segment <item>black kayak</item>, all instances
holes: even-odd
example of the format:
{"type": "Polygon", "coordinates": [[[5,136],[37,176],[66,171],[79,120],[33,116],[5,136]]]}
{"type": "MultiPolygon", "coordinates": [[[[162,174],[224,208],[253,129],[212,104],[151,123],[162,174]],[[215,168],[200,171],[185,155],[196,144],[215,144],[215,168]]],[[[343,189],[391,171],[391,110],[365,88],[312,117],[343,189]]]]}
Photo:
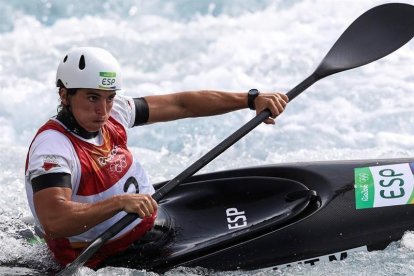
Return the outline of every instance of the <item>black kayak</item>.
{"type": "MultiPolygon", "coordinates": [[[[179,266],[193,267],[198,266],[218,270],[254,270],[262,268],[278,268],[300,262],[314,265],[324,260],[342,260],[351,252],[357,250],[381,250],[392,242],[400,239],[406,230],[414,230],[414,205],[401,205],[360,209],[356,209],[355,168],[413,163],[414,158],[403,159],[314,162],[273,165],[224,171],[194,176],[167,194],[159,203],[159,213],[154,227],[146,236],[124,253],[110,259],[104,265],[119,266],[156,271],[164,271],[179,266]]],[[[397,196],[403,185],[394,179],[386,183],[382,183],[387,195],[397,196]]],[[[163,183],[159,183],[156,188],[162,187],[163,183]]],[[[392,176],[386,168],[387,176],[392,176]]]]}

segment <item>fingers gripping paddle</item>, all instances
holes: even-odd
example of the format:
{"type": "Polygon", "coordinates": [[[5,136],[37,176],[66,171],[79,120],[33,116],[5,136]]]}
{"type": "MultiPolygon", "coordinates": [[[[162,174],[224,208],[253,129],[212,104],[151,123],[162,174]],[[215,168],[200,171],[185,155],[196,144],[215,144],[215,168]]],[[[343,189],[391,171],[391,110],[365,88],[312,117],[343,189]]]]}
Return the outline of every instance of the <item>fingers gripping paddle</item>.
{"type": "MultiPolygon", "coordinates": [[[[408,42],[414,35],[414,6],[407,4],[385,4],[371,9],[363,14],[350,25],[334,45],[314,72],[302,82],[286,94],[292,100],[307,88],[319,80],[332,74],[368,64],[393,52],[408,42]]],[[[247,123],[185,170],[154,193],[153,197],[157,202],[168,192],[198,171],[270,116],[270,112],[265,110],[247,123]]],[[[135,214],[128,214],[120,220],[97,238],[81,253],[77,259],[61,271],[58,275],[71,275],[101,248],[106,241],[113,237],[139,216],[135,214]]]]}

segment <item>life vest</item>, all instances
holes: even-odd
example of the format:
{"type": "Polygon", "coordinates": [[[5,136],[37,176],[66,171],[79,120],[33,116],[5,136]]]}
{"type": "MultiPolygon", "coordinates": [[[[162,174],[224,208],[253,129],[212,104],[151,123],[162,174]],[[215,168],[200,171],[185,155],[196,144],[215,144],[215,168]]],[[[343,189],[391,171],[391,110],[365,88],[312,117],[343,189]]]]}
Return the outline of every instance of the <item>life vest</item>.
{"type": "MultiPolygon", "coordinates": [[[[127,148],[127,137],[125,127],[111,116],[107,123],[102,127],[101,132],[103,142],[102,145],[95,145],[71,133],[57,120],[51,119],[40,128],[35,138],[41,133],[48,130],[55,130],[65,135],[70,141],[78,158],[80,166],[80,179],[78,183],[72,183],[72,201],[86,203],[93,203],[128,191],[131,184],[141,193],[150,193],[154,191],[151,185],[145,181],[136,180],[143,174],[142,167],[135,164],[133,156],[127,148]]],[[[121,212],[113,217],[91,228],[87,231],[75,236],[64,238],[52,238],[45,235],[45,241],[59,263],[64,266],[74,261],[89,243],[124,216],[126,212],[121,212]]],[[[152,217],[136,220],[105,244],[85,265],[93,268],[102,261],[110,256],[125,250],[129,245],[140,238],[153,227],[156,216],[156,213],[152,217]]],[[[28,158],[25,165],[27,171],[28,158]]]]}

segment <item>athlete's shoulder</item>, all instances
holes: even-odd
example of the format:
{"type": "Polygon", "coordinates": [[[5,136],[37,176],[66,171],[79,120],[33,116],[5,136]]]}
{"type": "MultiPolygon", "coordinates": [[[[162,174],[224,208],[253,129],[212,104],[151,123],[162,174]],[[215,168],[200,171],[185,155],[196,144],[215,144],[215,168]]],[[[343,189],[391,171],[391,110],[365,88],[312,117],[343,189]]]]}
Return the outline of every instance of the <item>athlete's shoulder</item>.
{"type": "Polygon", "coordinates": [[[67,173],[71,174],[76,162],[76,157],[73,146],[68,138],[62,133],[56,130],[51,129],[47,129],[38,134],[33,141],[28,153],[26,167],[26,174],[30,180],[40,175],[48,173],[67,173]]]}
{"type": "Polygon", "coordinates": [[[66,152],[73,148],[72,144],[67,136],[63,133],[57,130],[53,129],[46,129],[41,132],[35,137],[31,146],[31,152],[37,151],[50,152],[66,152]]]}
{"type": "Polygon", "coordinates": [[[133,126],[135,118],[135,106],[133,98],[128,96],[117,94],[114,100],[113,106],[111,112],[111,116],[119,122],[126,128],[130,128],[133,126]]]}

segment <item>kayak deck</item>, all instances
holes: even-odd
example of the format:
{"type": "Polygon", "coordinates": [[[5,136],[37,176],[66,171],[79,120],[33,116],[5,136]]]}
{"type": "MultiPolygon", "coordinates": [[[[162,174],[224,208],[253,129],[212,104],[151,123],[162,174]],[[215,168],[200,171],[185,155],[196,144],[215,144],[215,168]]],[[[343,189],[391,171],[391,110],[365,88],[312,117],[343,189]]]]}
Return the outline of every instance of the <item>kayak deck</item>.
{"type": "Polygon", "coordinates": [[[406,230],[414,230],[414,206],[405,205],[357,210],[355,206],[354,173],[355,168],[379,165],[414,162],[414,159],[395,159],[391,160],[375,160],[315,162],[276,165],[225,171],[195,176],[166,195],[159,203],[159,215],[154,229],[126,252],[111,259],[105,265],[133,267],[161,271],[177,266],[198,266],[220,270],[250,269],[267,268],[358,248],[370,250],[383,249],[391,242],[400,239],[406,230]]]}

